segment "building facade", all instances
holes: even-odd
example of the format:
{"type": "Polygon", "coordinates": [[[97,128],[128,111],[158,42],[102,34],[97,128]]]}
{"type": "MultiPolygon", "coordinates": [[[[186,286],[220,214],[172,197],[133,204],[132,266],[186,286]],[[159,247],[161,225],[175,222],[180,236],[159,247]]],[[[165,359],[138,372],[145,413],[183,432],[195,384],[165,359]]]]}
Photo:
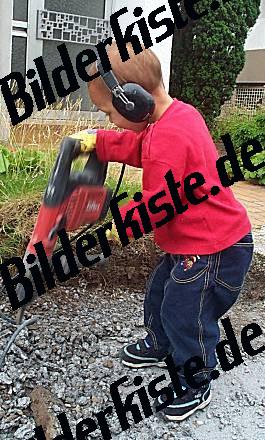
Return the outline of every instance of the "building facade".
{"type": "MultiPolygon", "coordinates": [[[[134,5],[128,0],[0,0],[0,25],[1,33],[0,56],[0,79],[11,72],[21,72],[24,76],[28,69],[36,67],[33,60],[42,55],[49,75],[54,68],[61,65],[61,60],[57,48],[60,43],[65,43],[71,59],[75,60],[78,53],[87,48],[92,48],[99,42],[111,35],[111,30],[109,20],[111,14],[127,6],[129,11],[119,19],[121,29],[125,32],[127,26],[136,20],[133,15],[134,5]]],[[[153,48],[162,62],[165,83],[167,87],[169,83],[171,53],[172,39],[168,39],[153,48]]],[[[93,110],[87,96],[87,85],[82,81],[80,89],[71,95],[71,101],[82,97],[82,110],[93,110]]],[[[146,18],[151,11],[160,6],[160,0],[142,0],[138,3],[143,8],[146,18]]],[[[4,121],[8,116],[0,93],[1,129],[0,138],[7,137],[6,127],[4,121]]]]}
{"type": "Polygon", "coordinates": [[[261,0],[261,13],[255,25],[248,36],[245,47],[246,53],[246,60],[244,68],[237,79],[237,85],[233,99],[234,104],[238,107],[242,107],[246,108],[252,112],[255,112],[258,104],[265,104],[265,0],[261,0]]]}
{"type": "MultiPolygon", "coordinates": [[[[0,20],[0,27],[5,26],[4,39],[1,44],[0,53],[0,73],[1,77],[5,74],[16,71],[21,72],[24,77],[27,70],[35,67],[33,60],[42,55],[49,75],[55,67],[60,66],[61,62],[57,47],[60,43],[65,42],[70,56],[74,60],[79,52],[88,47],[92,47],[110,34],[109,21],[104,18],[108,15],[107,8],[107,2],[103,0],[56,0],[0,0],[1,9],[0,20]]],[[[83,109],[88,108],[88,102],[86,86],[83,82],[80,91],[72,96],[73,100],[81,94],[83,98],[83,109]]]]}
{"type": "MultiPolygon", "coordinates": [[[[27,70],[34,66],[33,60],[42,55],[49,74],[61,61],[56,47],[62,42],[66,43],[70,56],[74,60],[79,52],[89,47],[93,47],[99,42],[111,35],[109,20],[111,13],[127,6],[129,12],[120,18],[121,28],[125,30],[127,26],[136,20],[132,13],[134,8],[128,0],[24,0],[0,0],[0,25],[1,33],[4,38],[1,42],[0,53],[0,77],[13,71],[20,71],[24,76],[27,70]]],[[[155,48],[163,65],[167,84],[169,80],[169,69],[171,54],[171,43],[167,40],[166,45],[162,44],[155,48]]],[[[147,17],[149,12],[159,6],[159,1],[154,0],[150,6],[150,1],[142,0],[141,4],[147,17]]],[[[72,97],[74,98],[81,94],[83,98],[83,109],[88,107],[86,88],[86,84],[82,84],[81,90],[72,97]]]]}
{"type": "MultiPolygon", "coordinates": [[[[0,78],[14,71],[20,71],[24,76],[28,69],[35,67],[33,59],[43,56],[48,73],[61,64],[61,60],[57,48],[60,43],[66,43],[68,51],[74,61],[78,53],[89,47],[93,48],[96,44],[112,34],[109,21],[111,14],[127,6],[128,10],[119,20],[122,31],[125,32],[127,26],[136,20],[133,11],[136,6],[142,6],[146,19],[150,12],[161,6],[161,0],[142,0],[136,4],[126,0],[0,0],[0,28],[1,32],[0,55],[0,78]]],[[[262,95],[265,82],[265,0],[261,0],[262,4],[262,10],[260,18],[250,34],[246,44],[246,65],[238,78],[238,99],[245,94],[245,89],[255,89],[256,93],[252,92],[254,104],[262,95]]],[[[165,85],[169,86],[172,41],[171,36],[162,42],[153,46],[153,50],[157,53],[162,65],[165,85]]],[[[79,90],[70,96],[72,100],[82,97],[82,110],[91,110],[91,104],[88,99],[86,85],[83,81],[79,90]]],[[[4,123],[8,116],[0,92],[0,139],[8,137],[8,126],[4,123]]],[[[172,16],[168,5],[164,16],[172,16]]],[[[133,33],[137,32],[137,25],[133,33]]]]}

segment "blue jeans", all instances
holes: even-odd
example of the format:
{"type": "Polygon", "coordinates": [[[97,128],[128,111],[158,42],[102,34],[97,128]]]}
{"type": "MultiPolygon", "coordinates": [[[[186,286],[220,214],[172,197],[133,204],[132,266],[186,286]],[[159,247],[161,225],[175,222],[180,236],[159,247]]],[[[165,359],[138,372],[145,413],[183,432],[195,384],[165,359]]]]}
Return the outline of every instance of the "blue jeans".
{"type": "MultiPolygon", "coordinates": [[[[187,267],[187,257],[180,255],[165,254],[151,275],[147,285],[144,309],[145,326],[148,333],[146,340],[157,349],[163,349],[172,354],[175,365],[182,366],[191,358],[195,356],[201,357],[206,368],[201,371],[201,378],[209,378],[210,371],[215,368],[217,362],[215,350],[220,338],[218,321],[231,307],[236,301],[240,293],[253,256],[253,235],[249,233],[234,245],[218,253],[209,255],[201,255],[194,264],[187,267]]],[[[186,385],[184,377],[181,373],[183,385],[186,385]]]]}

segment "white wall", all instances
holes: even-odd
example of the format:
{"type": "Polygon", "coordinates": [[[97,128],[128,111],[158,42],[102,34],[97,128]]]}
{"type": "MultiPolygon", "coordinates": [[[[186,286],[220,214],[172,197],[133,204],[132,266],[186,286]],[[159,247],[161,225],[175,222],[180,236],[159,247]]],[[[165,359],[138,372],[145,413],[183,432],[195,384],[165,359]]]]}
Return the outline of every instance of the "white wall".
{"type": "MultiPolygon", "coordinates": [[[[134,2],[127,0],[108,0],[109,7],[107,11],[115,12],[121,9],[127,5],[128,13],[118,19],[122,30],[124,32],[127,26],[138,19],[133,16],[133,11],[135,7],[139,6],[143,8],[144,12],[143,16],[147,19],[148,15],[153,11],[159,7],[163,5],[163,2],[161,5],[161,0],[139,0],[134,2]]],[[[172,42],[172,37],[171,37],[158,44],[156,42],[152,48],[152,49],[160,59],[162,66],[164,81],[167,88],[169,87],[170,71],[171,56],[172,42]]],[[[160,28],[163,30],[154,30],[150,29],[150,33],[153,41],[155,41],[155,37],[161,35],[161,34],[165,28],[160,28]]],[[[167,4],[167,11],[159,15],[159,19],[162,19],[164,17],[172,17],[172,12],[167,4]]],[[[138,28],[139,27],[135,26],[135,32],[140,36],[140,32],[137,32],[138,28]]]]}
{"type": "Polygon", "coordinates": [[[261,0],[261,13],[255,25],[251,31],[250,32],[248,38],[246,42],[245,49],[248,50],[265,49],[265,0],[261,0]]]}
{"type": "MultiPolygon", "coordinates": [[[[12,38],[11,34],[12,30],[13,3],[12,0],[0,0],[0,27],[1,31],[0,50],[0,78],[2,78],[11,72],[11,46],[12,38]]],[[[0,91],[0,140],[7,140],[9,136],[9,116],[6,108],[4,102],[2,95],[0,91]]]]}
{"type": "Polygon", "coordinates": [[[28,37],[27,60],[27,69],[33,68],[36,66],[33,62],[34,59],[42,55],[43,49],[43,40],[36,39],[37,19],[37,10],[44,9],[44,0],[29,0],[29,6],[28,29],[28,37]]]}

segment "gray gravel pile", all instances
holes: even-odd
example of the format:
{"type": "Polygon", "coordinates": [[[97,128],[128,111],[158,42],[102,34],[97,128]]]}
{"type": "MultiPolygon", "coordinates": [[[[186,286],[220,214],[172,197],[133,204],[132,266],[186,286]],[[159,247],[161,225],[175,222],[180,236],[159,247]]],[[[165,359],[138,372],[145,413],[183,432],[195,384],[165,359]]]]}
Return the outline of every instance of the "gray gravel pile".
{"type": "Polygon", "coordinates": [[[263,227],[253,233],[255,245],[255,251],[262,255],[265,256],[265,226],[263,226],[263,227]]]}
{"type": "MultiPolygon", "coordinates": [[[[123,401],[135,388],[132,384],[133,378],[138,375],[144,377],[144,386],[153,379],[167,371],[154,368],[147,370],[130,370],[120,365],[119,352],[123,345],[144,335],[142,316],[143,291],[117,288],[103,291],[102,285],[92,291],[85,279],[81,277],[76,281],[76,286],[64,287],[39,299],[38,305],[33,305],[30,311],[39,315],[39,320],[31,327],[23,330],[6,359],[6,363],[0,374],[0,440],[29,439],[34,435],[33,429],[36,425],[31,410],[31,391],[39,385],[48,389],[54,397],[49,411],[55,416],[65,410],[74,434],[77,423],[112,404],[109,389],[110,384],[124,376],[128,376],[128,382],[120,388],[123,401]]],[[[132,421],[130,430],[122,432],[116,415],[108,416],[112,437],[121,440],[149,440],[156,439],[179,440],[221,440],[225,439],[234,440],[265,440],[265,386],[264,382],[265,364],[265,352],[255,357],[244,356],[244,364],[227,373],[221,372],[221,376],[213,385],[214,394],[212,404],[203,412],[198,413],[182,424],[167,423],[157,416],[152,416],[136,425],[132,421]]],[[[253,302],[243,296],[229,317],[238,336],[244,325],[254,321],[262,325],[264,321],[265,311],[264,300],[253,302]]],[[[5,322],[0,333],[0,348],[4,345],[11,333],[11,327],[5,322]]],[[[100,430],[88,436],[88,439],[101,439],[100,430]]],[[[56,436],[60,433],[59,427],[55,425],[56,436]]],[[[256,345],[261,345],[261,337],[256,345]]],[[[160,387],[165,386],[167,382],[163,382],[160,387]]],[[[2,305],[0,311],[6,311],[2,305]]]]}

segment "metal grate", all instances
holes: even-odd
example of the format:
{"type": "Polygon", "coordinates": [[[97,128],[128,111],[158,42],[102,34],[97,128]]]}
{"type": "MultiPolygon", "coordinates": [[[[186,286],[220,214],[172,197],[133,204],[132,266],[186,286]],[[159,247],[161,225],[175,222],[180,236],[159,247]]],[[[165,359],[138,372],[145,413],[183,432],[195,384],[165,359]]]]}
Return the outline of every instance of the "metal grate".
{"type": "Polygon", "coordinates": [[[265,87],[257,88],[238,86],[236,89],[236,106],[241,108],[243,107],[249,109],[247,110],[255,111],[257,108],[257,106],[263,104],[263,101],[265,101],[265,87]]]}
{"type": "Polygon", "coordinates": [[[238,85],[235,90],[231,99],[225,103],[222,109],[222,113],[226,113],[226,111],[232,108],[236,108],[246,110],[248,111],[250,115],[255,114],[259,107],[265,105],[265,85],[260,87],[242,86],[238,85]]]}
{"type": "Polygon", "coordinates": [[[54,40],[64,42],[80,43],[82,44],[95,45],[109,37],[111,33],[110,21],[101,18],[89,17],[71,14],[45,10],[38,10],[37,39],[54,40]]]}

